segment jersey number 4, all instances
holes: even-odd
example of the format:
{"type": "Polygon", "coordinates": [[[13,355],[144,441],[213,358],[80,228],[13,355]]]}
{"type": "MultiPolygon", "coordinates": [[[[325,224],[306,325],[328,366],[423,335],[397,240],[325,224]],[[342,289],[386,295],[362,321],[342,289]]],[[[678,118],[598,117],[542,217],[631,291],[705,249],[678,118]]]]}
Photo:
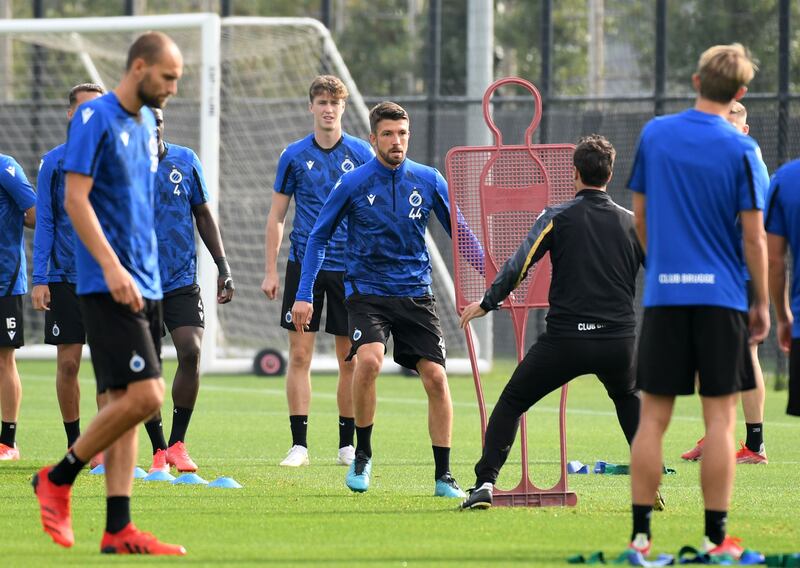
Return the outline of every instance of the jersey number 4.
{"type": "Polygon", "coordinates": [[[421,219],[422,217],[421,209],[422,208],[418,207],[416,208],[412,208],[409,213],[409,218],[414,219],[421,219]]]}

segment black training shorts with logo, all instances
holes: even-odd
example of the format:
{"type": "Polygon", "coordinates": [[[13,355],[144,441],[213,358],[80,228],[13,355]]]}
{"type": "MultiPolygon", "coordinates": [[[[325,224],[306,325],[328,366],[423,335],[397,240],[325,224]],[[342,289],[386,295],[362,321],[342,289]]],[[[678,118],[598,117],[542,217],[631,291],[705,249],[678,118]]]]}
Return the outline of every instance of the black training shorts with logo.
{"type": "Polygon", "coordinates": [[[165,293],[162,303],[164,325],[169,332],[179,327],[186,326],[204,328],[204,308],[201,296],[201,290],[198,284],[193,284],[165,293]]]}
{"type": "Polygon", "coordinates": [[[15,295],[0,297],[0,347],[9,347],[18,348],[24,345],[24,335],[23,302],[22,295],[15,295]]]}
{"type": "MultiPolygon", "coordinates": [[[[344,285],[344,272],[320,270],[313,287],[313,312],[311,321],[307,331],[312,332],[319,332],[323,306],[327,303],[325,331],[330,334],[338,336],[348,336],[348,313],[344,305],[345,298],[344,285]]],[[[295,299],[301,275],[301,264],[290,260],[287,264],[284,287],[280,326],[288,330],[295,331],[291,316],[291,312],[295,299]]]]}
{"type": "Polygon", "coordinates": [[[695,390],[695,374],[699,379],[699,395],[704,396],[723,396],[755,388],[755,379],[749,344],[748,318],[747,313],[727,308],[712,306],[659,306],[645,309],[639,344],[637,368],[637,386],[643,391],[651,394],[668,396],[693,394],[695,390]]]}
{"type": "Polygon", "coordinates": [[[50,303],[49,310],[45,312],[45,320],[44,339],[45,343],[51,345],[74,344],[86,344],[86,335],[78,297],[76,293],[76,285],[68,282],[53,282],[48,285],[50,292],[50,303]]]}
{"type": "Polygon", "coordinates": [[[378,342],[385,345],[391,333],[394,343],[394,362],[406,368],[415,370],[419,360],[423,358],[445,366],[445,344],[440,322],[435,309],[435,298],[430,295],[419,297],[393,297],[353,293],[345,302],[349,317],[350,335],[352,347],[347,360],[353,359],[361,345],[378,342]]]}
{"type": "Polygon", "coordinates": [[[134,313],[128,306],[115,302],[109,293],[97,293],[80,296],[80,302],[99,394],[111,389],[124,389],[132,382],[161,377],[161,362],[159,356],[161,345],[162,317],[161,301],[144,299],[144,310],[134,313]]]}

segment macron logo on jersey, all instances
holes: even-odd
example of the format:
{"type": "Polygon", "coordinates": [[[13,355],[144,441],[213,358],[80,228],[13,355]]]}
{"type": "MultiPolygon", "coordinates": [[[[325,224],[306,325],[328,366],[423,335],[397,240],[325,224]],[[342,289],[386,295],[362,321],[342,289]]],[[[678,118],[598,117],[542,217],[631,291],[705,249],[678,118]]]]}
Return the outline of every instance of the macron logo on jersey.
{"type": "Polygon", "coordinates": [[[120,133],[120,138],[123,144],[127,147],[129,142],[130,136],[128,132],[124,131],[120,133]]]}
{"type": "Polygon", "coordinates": [[[91,108],[86,108],[81,111],[82,122],[84,125],[90,120],[94,113],[94,110],[91,108]]]}
{"type": "Polygon", "coordinates": [[[13,177],[17,176],[16,175],[16,171],[14,167],[13,166],[9,166],[5,169],[7,173],[13,177]]]}
{"type": "Polygon", "coordinates": [[[311,170],[313,167],[315,163],[313,160],[310,160],[306,162],[306,163],[308,170],[311,170]]]}
{"type": "Polygon", "coordinates": [[[376,197],[374,194],[369,194],[367,197],[368,200],[371,206],[372,206],[376,197]]]}

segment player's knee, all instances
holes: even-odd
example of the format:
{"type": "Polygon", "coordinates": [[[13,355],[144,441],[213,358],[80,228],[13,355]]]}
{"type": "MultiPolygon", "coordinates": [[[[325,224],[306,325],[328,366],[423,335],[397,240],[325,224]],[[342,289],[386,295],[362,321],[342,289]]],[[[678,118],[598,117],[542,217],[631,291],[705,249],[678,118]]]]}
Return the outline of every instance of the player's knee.
{"type": "Polygon", "coordinates": [[[15,363],[15,348],[0,348],[0,373],[4,374],[10,371],[14,367],[15,363]]]}
{"type": "Polygon", "coordinates": [[[142,382],[134,388],[129,387],[127,395],[129,406],[133,408],[142,419],[152,416],[159,412],[163,403],[164,394],[163,381],[157,380],[147,380],[142,382]]]}
{"type": "Polygon", "coordinates": [[[377,377],[381,370],[383,361],[383,357],[373,352],[365,351],[363,354],[359,353],[356,364],[356,373],[362,380],[366,377],[374,379],[377,377]]]}
{"type": "Polygon", "coordinates": [[[310,367],[312,357],[313,353],[313,349],[308,347],[295,345],[290,350],[289,359],[291,365],[295,368],[306,368],[310,367]]]}
{"type": "Polygon", "coordinates": [[[72,380],[77,378],[79,370],[79,362],[73,359],[67,359],[59,362],[59,368],[60,372],[64,378],[72,380]]]}
{"type": "Polygon", "coordinates": [[[444,395],[449,390],[446,373],[443,369],[439,368],[437,369],[429,370],[421,375],[427,392],[432,395],[444,395]]]}
{"type": "Polygon", "coordinates": [[[200,359],[200,346],[196,344],[192,344],[189,346],[184,346],[178,353],[178,363],[181,368],[185,370],[199,369],[200,359]]]}

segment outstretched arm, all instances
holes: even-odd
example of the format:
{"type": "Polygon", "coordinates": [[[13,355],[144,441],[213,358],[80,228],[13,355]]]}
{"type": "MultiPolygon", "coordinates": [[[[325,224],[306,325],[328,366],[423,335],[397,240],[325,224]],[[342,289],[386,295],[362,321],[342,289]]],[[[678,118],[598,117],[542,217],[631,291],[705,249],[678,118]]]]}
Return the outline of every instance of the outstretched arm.
{"type": "Polygon", "coordinates": [[[460,324],[463,329],[470,320],[484,315],[489,311],[499,308],[502,302],[525,278],[530,270],[544,255],[551,248],[553,225],[553,221],[558,212],[558,209],[545,209],[536,221],[523,242],[517,250],[506,262],[498,273],[490,287],[486,292],[482,301],[471,304],[463,311],[460,324]]]}
{"type": "MultiPolygon", "coordinates": [[[[466,245],[463,250],[463,254],[468,263],[477,270],[481,275],[485,275],[484,260],[484,250],[480,242],[467,223],[460,209],[456,205],[456,216],[458,229],[457,234],[466,236],[466,245]]],[[[448,189],[447,183],[441,175],[437,171],[437,193],[438,199],[434,204],[433,210],[439,221],[446,231],[448,235],[452,237],[452,230],[450,216],[450,207],[448,189]]]]}

